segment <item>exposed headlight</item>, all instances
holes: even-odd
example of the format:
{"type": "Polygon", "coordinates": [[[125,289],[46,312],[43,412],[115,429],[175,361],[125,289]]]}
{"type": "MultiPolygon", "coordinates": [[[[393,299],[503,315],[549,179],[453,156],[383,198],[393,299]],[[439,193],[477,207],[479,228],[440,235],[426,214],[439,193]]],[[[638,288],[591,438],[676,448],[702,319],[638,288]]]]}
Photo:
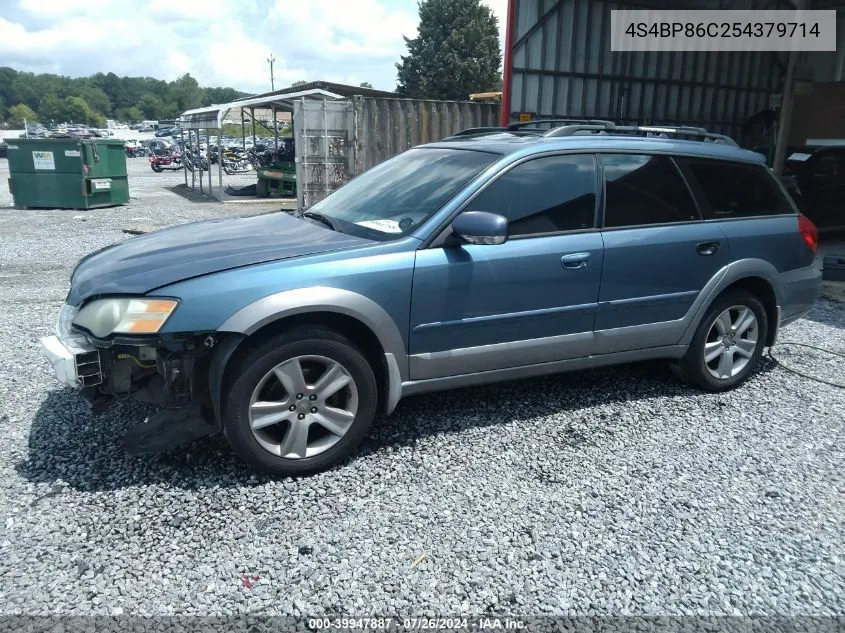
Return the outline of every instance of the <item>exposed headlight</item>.
{"type": "Polygon", "coordinates": [[[112,334],[152,334],[157,333],[178,305],[177,301],[171,299],[116,298],[94,300],[81,308],[72,323],[87,330],[96,337],[102,338],[112,334]]]}

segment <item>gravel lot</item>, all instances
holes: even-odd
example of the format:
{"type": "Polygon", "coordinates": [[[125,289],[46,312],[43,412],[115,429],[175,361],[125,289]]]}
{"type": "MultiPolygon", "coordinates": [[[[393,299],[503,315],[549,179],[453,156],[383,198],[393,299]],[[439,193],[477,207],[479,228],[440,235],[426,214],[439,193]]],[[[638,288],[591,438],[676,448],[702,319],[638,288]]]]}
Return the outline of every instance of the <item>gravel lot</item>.
{"type": "MultiPolygon", "coordinates": [[[[94,419],[71,391],[60,387],[39,350],[38,338],[52,332],[73,264],[85,253],[126,237],[119,228],[138,224],[159,225],[257,211],[253,206],[191,202],[160,186],[181,182],[182,174],[153,174],[144,159],[130,162],[132,201],[127,207],[92,211],[16,211],[4,184],[0,189],[0,523],[0,614],[208,614],[259,613],[319,615],[600,614],[845,614],[845,430],[845,391],[799,377],[768,361],[746,386],[724,395],[706,395],[679,385],[659,362],[405,399],[392,417],[380,420],[357,456],[336,470],[306,479],[275,481],[252,474],[233,457],[221,438],[209,438],[158,457],[130,458],[120,448],[121,433],[143,419],[149,409],[125,403],[94,419]]],[[[822,300],[807,317],[782,332],[782,339],[809,343],[845,353],[845,304],[822,300]]],[[[843,382],[843,359],[779,345],[774,352],[786,364],[843,382]]],[[[0,182],[6,183],[7,166],[0,160],[0,182]]]]}

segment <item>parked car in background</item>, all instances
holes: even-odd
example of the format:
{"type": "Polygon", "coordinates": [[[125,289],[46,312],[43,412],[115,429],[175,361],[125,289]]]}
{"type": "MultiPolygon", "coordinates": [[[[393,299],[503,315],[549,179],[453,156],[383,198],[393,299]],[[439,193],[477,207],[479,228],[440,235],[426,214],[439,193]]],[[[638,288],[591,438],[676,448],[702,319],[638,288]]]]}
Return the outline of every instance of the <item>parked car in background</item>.
{"type": "Polygon", "coordinates": [[[286,476],[314,473],[347,457],[363,439],[378,411],[388,414],[407,395],[649,359],[667,359],[678,378],[706,391],[723,392],[744,383],[782,327],[806,313],[819,295],[820,273],[814,265],[818,235],[812,222],[798,212],[760,156],[715,133],[693,132],[694,140],[648,137],[645,128],[608,127],[602,136],[590,134],[596,126],[566,125],[546,131],[488,131],[412,148],[365,172],[307,210],[182,225],[127,240],[85,256],[74,269],[55,335],[42,340],[58,377],[98,407],[130,396],[162,407],[133,437],[134,446],[189,421],[223,433],[236,453],[255,467],[286,476]]]}
{"type": "Polygon", "coordinates": [[[833,230],[845,230],[845,146],[840,147],[828,147],[790,155],[787,166],[797,185],[796,198],[800,208],[820,229],[833,230]]]}

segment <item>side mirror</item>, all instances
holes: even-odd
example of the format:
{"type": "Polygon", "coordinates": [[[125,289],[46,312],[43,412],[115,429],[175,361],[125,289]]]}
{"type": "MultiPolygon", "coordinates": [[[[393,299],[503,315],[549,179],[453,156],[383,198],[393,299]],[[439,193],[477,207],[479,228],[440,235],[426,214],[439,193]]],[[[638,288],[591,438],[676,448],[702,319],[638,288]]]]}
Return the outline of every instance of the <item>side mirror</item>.
{"type": "Polygon", "coordinates": [[[508,237],[508,221],[504,216],[482,211],[464,211],[452,223],[453,234],[459,237],[466,243],[484,245],[495,245],[504,243],[508,237]]]}

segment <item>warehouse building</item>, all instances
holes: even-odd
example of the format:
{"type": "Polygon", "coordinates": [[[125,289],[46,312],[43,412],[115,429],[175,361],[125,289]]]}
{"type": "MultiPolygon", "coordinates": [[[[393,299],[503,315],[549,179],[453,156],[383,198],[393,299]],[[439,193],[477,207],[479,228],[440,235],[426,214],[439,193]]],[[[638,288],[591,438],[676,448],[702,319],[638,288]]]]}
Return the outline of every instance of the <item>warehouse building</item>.
{"type": "MultiPolygon", "coordinates": [[[[693,125],[728,134],[746,146],[773,143],[778,112],[787,81],[790,60],[788,52],[611,52],[610,12],[623,6],[599,0],[509,0],[507,24],[503,26],[506,44],[502,104],[502,124],[524,120],[563,117],[601,118],[623,123],[693,125]]],[[[809,138],[845,140],[845,10],[845,2],[826,0],[803,1],[804,8],[837,10],[837,52],[796,53],[790,82],[794,96],[789,138],[790,144],[801,145],[809,138]]],[[[623,5],[625,8],[684,9],[792,9],[795,4],[786,0],[667,0],[623,5]]]]}

